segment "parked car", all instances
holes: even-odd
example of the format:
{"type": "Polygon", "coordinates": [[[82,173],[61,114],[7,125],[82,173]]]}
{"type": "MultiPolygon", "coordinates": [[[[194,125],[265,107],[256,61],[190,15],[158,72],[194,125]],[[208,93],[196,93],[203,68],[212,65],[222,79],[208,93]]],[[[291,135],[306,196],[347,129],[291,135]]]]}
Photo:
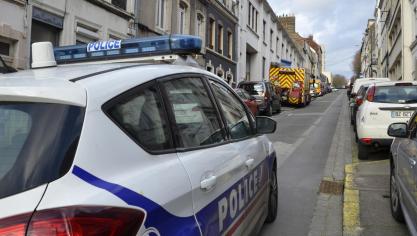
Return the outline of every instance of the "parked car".
{"type": "Polygon", "coordinates": [[[367,84],[361,86],[356,96],[355,97],[354,102],[351,102],[350,105],[351,123],[353,126],[354,131],[356,132],[356,118],[357,110],[360,105],[362,105],[366,92],[369,87],[369,84],[367,84]]]}
{"type": "Polygon", "coordinates": [[[16,70],[8,66],[4,61],[0,55],[0,74],[9,73],[16,72],[16,70]]]}
{"type": "Polygon", "coordinates": [[[258,113],[258,105],[254,96],[252,96],[246,91],[242,89],[235,89],[235,91],[238,95],[241,98],[251,111],[253,115],[257,115],[258,113]]]}
{"type": "Polygon", "coordinates": [[[390,124],[396,122],[405,122],[410,118],[417,106],[417,82],[383,82],[379,83],[376,83],[370,86],[367,91],[362,105],[358,109],[356,119],[358,146],[358,155],[359,159],[366,159],[371,150],[384,148],[389,148],[392,142],[392,138],[387,135],[387,129],[390,124]]]}
{"type": "Polygon", "coordinates": [[[147,38],[92,43],[101,46],[75,45],[52,49],[52,44],[47,42],[35,43],[31,49],[39,51],[47,47],[42,56],[32,60],[35,69],[0,76],[0,235],[234,235],[257,235],[263,224],[273,222],[277,216],[278,195],[277,174],[277,162],[274,147],[265,134],[275,133],[276,122],[268,117],[254,117],[234,91],[224,80],[205,70],[183,64],[168,64],[160,59],[162,51],[170,55],[177,52],[184,56],[201,50],[201,39],[193,36],[172,35],[147,38]],[[92,56],[89,52],[80,62],[78,53],[86,52],[88,47],[97,52],[127,48],[131,51],[119,50],[120,56],[109,59],[106,54],[92,56]],[[144,51],[139,50],[151,44],[157,48],[144,51]],[[55,55],[47,52],[55,52],[58,66],[52,66],[55,55]]]}
{"type": "Polygon", "coordinates": [[[350,97],[354,99],[356,97],[357,93],[362,85],[365,84],[370,84],[374,82],[388,82],[391,80],[388,78],[358,78],[360,79],[356,79],[354,83],[350,92],[350,97]]]}
{"type": "Polygon", "coordinates": [[[388,134],[395,138],[391,146],[390,177],[390,199],[391,213],[394,219],[400,222],[406,222],[411,235],[417,235],[417,197],[416,193],[417,179],[417,113],[414,113],[408,123],[395,123],[390,125],[388,129],[388,134]]]}
{"type": "Polygon", "coordinates": [[[274,86],[269,82],[262,81],[262,82],[251,81],[249,82],[243,82],[238,85],[238,87],[246,91],[251,95],[255,97],[259,108],[260,112],[269,116],[273,116],[273,113],[281,111],[281,99],[280,95],[276,93],[274,86]]]}

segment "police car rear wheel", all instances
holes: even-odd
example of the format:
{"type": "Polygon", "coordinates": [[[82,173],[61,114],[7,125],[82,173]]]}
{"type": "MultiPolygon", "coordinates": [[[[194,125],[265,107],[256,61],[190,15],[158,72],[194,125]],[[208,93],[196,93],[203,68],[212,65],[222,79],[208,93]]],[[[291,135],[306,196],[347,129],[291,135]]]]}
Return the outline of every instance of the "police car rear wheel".
{"type": "Polygon", "coordinates": [[[269,193],[268,208],[268,212],[267,217],[265,222],[267,223],[271,223],[274,222],[277,217],[278,209],[278,185],[277,181],[276,170],[274,169],[271,175],[270,185],[269,186],[270,190],[269,193]]]}

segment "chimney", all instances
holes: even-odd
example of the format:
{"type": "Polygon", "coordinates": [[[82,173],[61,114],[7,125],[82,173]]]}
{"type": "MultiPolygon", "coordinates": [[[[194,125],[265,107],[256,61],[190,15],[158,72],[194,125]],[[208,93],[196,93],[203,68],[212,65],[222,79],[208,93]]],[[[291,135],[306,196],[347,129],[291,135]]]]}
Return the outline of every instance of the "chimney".
{"type": "Polygon", "coordinates": [[[290,16],[286,15],[282,17],[279,17],[279,20],[280,22],[286,30],[290,33],[295,33],[295,20],[296,20],[295,16],[290,16]]]}
{"type": "Polygon", "coordinates": [[[309,40],[310,38],[310,40],[314,41],[313,36],[311,33],[308,37],[309,40]]]}

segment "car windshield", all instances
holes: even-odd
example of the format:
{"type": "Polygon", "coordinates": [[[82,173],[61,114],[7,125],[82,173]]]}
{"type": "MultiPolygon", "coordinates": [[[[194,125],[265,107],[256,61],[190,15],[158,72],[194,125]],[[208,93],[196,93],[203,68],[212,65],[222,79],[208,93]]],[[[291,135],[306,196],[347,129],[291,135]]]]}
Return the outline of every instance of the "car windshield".
{"type": "Polygon", "coordinates": [[[244,89],[246,91],[251,95],[259,95],[261,96],[264,92],[264,87],[262,83],[252,83],[248,84],[244,84],[240,85],[240,88],[244,89]]]}
{"type": "Polygon", "coordinates": [[[375,93],[373,102],[386,103],[417,103],[417,86],[379,86],[381,87],[377,87],[375,93]]]}
{"type": "Polygon", "coordinates": [[[84,115],[84,108],[66,105],[39,103],[11,103],[0,103],[0,199],[12,195],[28,190],[57,179],[66,173],[70,168],[77,147],[84,115]]]}

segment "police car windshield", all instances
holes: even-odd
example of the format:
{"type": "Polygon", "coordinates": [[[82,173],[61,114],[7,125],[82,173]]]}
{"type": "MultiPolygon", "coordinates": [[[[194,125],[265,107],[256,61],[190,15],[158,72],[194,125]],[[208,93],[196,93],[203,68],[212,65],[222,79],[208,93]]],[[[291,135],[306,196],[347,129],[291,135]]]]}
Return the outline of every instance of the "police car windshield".
{"type": "Polygon", "coordinates": [[[69,169],[72,163],[80,134],[84,113],[84,108],[73,106],[56,104],[36,103],[0,103],[0,199],[12,195],[16,194],[55,180],[65,174],[69,169]]]}

